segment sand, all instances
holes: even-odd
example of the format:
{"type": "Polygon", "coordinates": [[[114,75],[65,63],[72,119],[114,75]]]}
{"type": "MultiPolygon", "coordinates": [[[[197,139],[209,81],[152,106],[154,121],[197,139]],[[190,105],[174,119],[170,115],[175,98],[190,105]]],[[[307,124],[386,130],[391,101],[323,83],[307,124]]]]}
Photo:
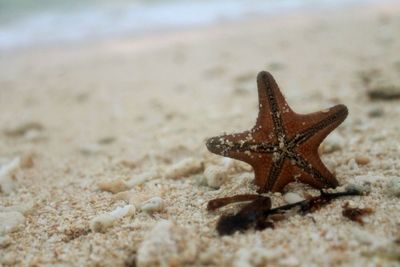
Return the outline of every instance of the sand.
{"type": "MultiPolygon", "coordinates": [[[[55,45],[4,52],[0,53],[0,164],[11,169],[1,180],[7,189],[0,193],[0,212],[9,219],[0,234],[0,266],[400,266],[400,208],[396,188],[400,174],[400,100],[381,100],[368,97],[370,87],[379,88],[383,81],[397,90],[400,85],[400,4],[386,3],[297,12],[276,16],[150,36],[71,45],[55,45]],[[256,74],[266,69],[275,76],[292,108],[299,113],[314,112],[341,102],[348,106],[351,115],[321,146],[322,159],[343,186],[350,184],[368,187],[371,192],[366,196],[338,199],[320,210],[306,216],[294,215],[276,224],[275,228],[220,237],[214,229],[219,216],[239,209],[235,205],[213,212],[206,212],[207,202],[214,198],[255,191],[251,167],[208,153],[204,144],[206,138],[226,132],[240,132],[253,127],[257,112],[256,74]],[[342,207],[346,202],[355,207],[371,208],[374,212],[364,218],[364,226],[342,217],[342,207]]],[[[291,184],[284,190],[300,195],[318,192],[306,185],[291,184]]],[[[283,194],[271,194],[273,207],[285,203],[283,194]]]]}

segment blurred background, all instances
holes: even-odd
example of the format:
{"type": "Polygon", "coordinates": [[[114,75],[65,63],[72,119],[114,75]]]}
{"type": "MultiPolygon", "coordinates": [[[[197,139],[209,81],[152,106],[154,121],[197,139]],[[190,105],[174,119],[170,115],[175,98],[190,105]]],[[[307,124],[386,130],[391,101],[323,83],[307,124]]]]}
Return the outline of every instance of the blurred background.
{"type": "Polygon", "coordinates": [[[186,28],[195,26],[199,26],[217,22],[228,21],[254,16],[271,15],[301,8],[316,8],[338,6],[358,2],[367,2],[358,0],[132,0],[116,0],[112,1],[100,0],[86,0],[82,1],[74,0],[65,1],[61,0],[0,0],[0,49],[3,49],[50,43],[75,42],[87,39],[101,39],[113,37],[137,35],[152,32],[186,28]]]}

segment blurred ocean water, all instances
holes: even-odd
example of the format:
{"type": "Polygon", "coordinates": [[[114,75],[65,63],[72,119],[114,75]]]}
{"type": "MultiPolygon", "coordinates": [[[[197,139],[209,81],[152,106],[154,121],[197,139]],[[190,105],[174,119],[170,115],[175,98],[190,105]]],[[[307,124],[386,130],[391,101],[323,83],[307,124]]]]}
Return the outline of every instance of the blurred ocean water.
{"type": "Polygon", "coordinates": [[[361,0],[138,0],[134,1],[124,0],[27,0],[0,0],[0,49],[4,49],[34,45],[81,41],[87,39],[106,38],[115,36],[134,35],[170,29],[189,28],[195,26],[204,25],[222,21],[240,19],[249,16],[258,16],[276,14],[290,10],[303,8],[328,7],[363,1],[361,0]]]}

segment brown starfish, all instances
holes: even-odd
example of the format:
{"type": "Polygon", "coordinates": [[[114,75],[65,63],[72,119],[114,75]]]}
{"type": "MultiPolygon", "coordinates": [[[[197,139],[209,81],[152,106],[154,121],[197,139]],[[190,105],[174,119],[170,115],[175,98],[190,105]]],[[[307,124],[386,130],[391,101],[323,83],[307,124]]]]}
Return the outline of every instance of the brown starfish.
{"type": "Polygon", "coordinates": [[[345,120],[348,114],[347,106],[337,105],[329,109],[305,115],[297,114],[291,110],[271,74],[267,72],[260,72],[257,77],[259,101],[259,114],[255,125],[251,130],[236,134],[218,136],[208,139],[206,144],[209,151],[224,156],[244,161],[253,167],[255,174],[255,183],[259,188],[259,193],[270,191],[281,191],[289,183],[293,181],[299,181],[310,185],[318,189],[338,186],[338,182],[334,176],[323,164],[318,153],[318,147],[326,136],[345,120]]]}

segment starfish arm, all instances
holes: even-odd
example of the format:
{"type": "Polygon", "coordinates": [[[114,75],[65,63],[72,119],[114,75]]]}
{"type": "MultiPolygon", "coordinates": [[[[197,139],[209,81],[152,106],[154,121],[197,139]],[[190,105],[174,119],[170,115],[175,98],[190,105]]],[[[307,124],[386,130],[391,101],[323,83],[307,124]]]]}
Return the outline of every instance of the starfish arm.
{"type": "Polygon", "coordinates": [[[271,155],[273,152],[273,145],[266,143],[260,143],[258,142],[261,132],[246,131],[241,133],[225,135],[209,138],[206,143],[206,145],[209,151],[216,154],[240,160],[248,163],[252,165],[259,161],[258,159],[263,155],[271,155]]]}
{"type": "Polygon", "coordinates": [[[298,146],[303,143],[307,142],[308,140],[312,139],[312,143],[316,144],[318,146],[328,134],[341,124],[344,121],[348,114],[348,110],[346,106],[342,105],[337,105],[327,110],[306,115],[298,115],[294,125],[289,125],[288,129],[292,129],[293,133],[290,135],[291,137],[289,144],[290,147],[298,146]]]}
{"type": "Polygon", "coordinates": [[[285,133],[285,127],[283,126],[285,117],[289,117],[293,112],[288,105],[277,84],[275,80],[271,74],[267,72],[263,71],[258,74],[257,79],[259,102],[259,112],[255,128],[260,127],[265,127],[268,125],[272,125],[274,129],[264,129],[264,131],[269,131],[273,130],[277,138],[282,137],[285,133]]]}
{"type": "Polygon", "coordinates": [[[338,181],[336,179],[332,173],[327,169],[319,157],[317,153],[307,154],[307,159],[297,154],[293,154],[289,157],[291,161],[294,166],[293,171],[293,175],[296,176],[296,179],[302,182],[310,185],[316,188],[323,189],[321,188],[335,187],[339,185],[338,181]]]}
{"type": "Polygon", "coordinates": [[[272,160],[272,157],[265,154],[260,154],[251,164],[253,168],[255,176],[255,178],[254,182],[258,188],[258,192],[261,193],[265,192],[270,191],[267,187],[268,180],[275,179],[276,179],[276,174],[272,176],[271,177],[271,172],[277,173],[276,172],[277,167],[274,167],[274,164],[272,160]]]}
{"type": "Polygon", "coordinates": [[[268,177],[267,184],[264,191],[267,192],[267,191],[278,192],[282,192],[283,188],[289,183],[294,181],[292,170],[292,166],[290,166],[290,162],[284,158],[283,158],[276,163],[272,168],[270,172],[270,176],[268,177]]]}

